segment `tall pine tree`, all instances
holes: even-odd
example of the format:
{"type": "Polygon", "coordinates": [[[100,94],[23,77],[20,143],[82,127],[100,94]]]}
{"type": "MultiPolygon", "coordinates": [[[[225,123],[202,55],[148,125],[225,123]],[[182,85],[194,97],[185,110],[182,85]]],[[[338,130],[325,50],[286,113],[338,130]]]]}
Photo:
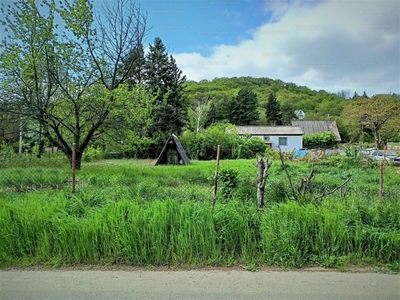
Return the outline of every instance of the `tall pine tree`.
{"type": "Polygon", "coordinates": [[[285,102],[281,105],[282,119],[282,125],[291,125],[291,121],[294,119],[298,119],[297,115],[295,114],[295,110],[291,104],[287,102],[285,102]]]}
{"type": "Polygon", "coordinates": [[[143,83],[144,79],[144,64],[145,66],[144,50],[142,45],[139,45],[138,47],[131,50],[128,56],[123,59],[122,62],[119,73],[126,74],[126,73],[129,75],[125,75],[127,78],[125,82],[127,82],[131,90],[135,85],[139,83],[143,83]]]}
{"type": "Polygon", "coordinates": [[[274,94],[272,93],[268,96],[268,100],[265,109],[266,107],[266,114],[267,124],[272,126],[277,125],[281,125],[283,124],[282,113],[281,107],[274,94]]]}
{"type": "Polygon", "coordinates": [[[145,84],[156,98],[155,108],[153,114],[153,125],[152,132],[154,133],[158,131],[166,135],[173,134],[180,134],[187,121],[187,114],[188,104],[183,95],[183,90],[186,77],[182,75],[182,71],[177,67],[176,62],[172,56],[168,54],[164,45],[160,38],[156,38],[153,45],[149,45],[149,51],[145,58],[144,72],[145,84]]]}
{"type": "Polygon", "coordinates": [[[254,92],[247,88],[244,88],[239,91],[237,96],[231,99],[229,107],[230,114],[229,115],[229,119],[230,123],[237,125],[255,125],[259,119],[259,113],[257,109],[258,107],[258,97],[254,92]]]}

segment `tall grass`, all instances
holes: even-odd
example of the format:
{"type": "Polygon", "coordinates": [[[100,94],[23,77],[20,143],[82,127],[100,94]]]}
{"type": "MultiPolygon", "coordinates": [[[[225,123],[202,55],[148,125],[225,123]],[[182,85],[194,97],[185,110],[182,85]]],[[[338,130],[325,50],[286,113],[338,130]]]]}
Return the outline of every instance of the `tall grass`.
{"type": "MultiPolygon", "coordinates": [[[[187,167],[153,167],[144,163],[128,161],[87,164],[77,175],[79,183],[76,194],[71,194],[69,189],[33,191],[24,193],[10,192],[0,194],[0,267],[25,264],[43,264],[58,265],[81,264],[175,265],[225,265],[253,263],[286,267],[300,267],[310,265],[318,265],[330,267],[352,264],[394,264],[400,260],[400,202],[398,198],[389,197],[383,201],[377,198],[377,193],[370,194],[369,183],[362,182],[374,175],[376,170],[342,169],[339,173],[331,168],[316,168],[316,189],[330,188],[351,173],[360,176],[349,184],[347,193],[329,195],[317,204],[306,199],[300,203],[289,199],[290,193],[285,193],[287,187],[279,163],[274,163],[271,169],[265,209],[261,212],[256,208],[255,187],[256,169],[251,161],[221,161],[225,168],[237,169],[239,173],[239,185],[232,198],[217,202],[214,211],[211,210],[212,180],[215,164],[211,162],[195,162],[187,167]]],[[[304,163],[288,163],[289,170],[293,171],[294,180],[308,173],[310,165],[304,163]]],[[[393,194],[400,193],[396,181],[396,174],[389,169],[385,177],[389,189],[393,194]]],[[[16,176],[11,182],[17,182],[16,176]]]]}

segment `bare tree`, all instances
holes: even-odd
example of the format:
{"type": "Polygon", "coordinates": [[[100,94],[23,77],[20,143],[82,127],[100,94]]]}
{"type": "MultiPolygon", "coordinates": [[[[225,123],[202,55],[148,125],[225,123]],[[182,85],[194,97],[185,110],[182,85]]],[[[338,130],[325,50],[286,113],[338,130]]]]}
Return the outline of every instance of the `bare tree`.
{"type": "MultiPolygon", "coordinates": [[[[92,4],[88,1],[71,0],[57,3],[53,0],[43,1],[42,5],[46,6],[45,10],[39,10],[36,1],[19,0],[7,9],[3,6],[2,13],[7,12],[3,22],[8,34],[2,45],[1,61],[0,68],[9,92],[19,95],[21,100],[10,102],[11,111],[22,118],[38,122],[40,135],[48,139],[53,145],[58,147],[71,161],[72,155],[72,144],[76,143],[76,168],[80,168],[82,154],[94,137],[101,134],[106,124],[110,125],[109,119],[119,120],[116,116],[130,107],[132,99],[127,100],[119,97],[118,90],[129,76],[130,67],[121,71],[121,65],[132,50],[140,47],[147,32],[147,14],[142,12],[140,6],[133,1],[125,0],[116,0],[111,4],[106,1],[96,19],[92,4]],[[60,25],[55,23],[57,13],[62,21],[60,25]],[[59,25],[64,26],[64,31],[60,33],[59,25]],[[46,15],[39,12],[46,11],[46,15]]],[[[131,61],[132,68],[135,62],[131,61]]]]}

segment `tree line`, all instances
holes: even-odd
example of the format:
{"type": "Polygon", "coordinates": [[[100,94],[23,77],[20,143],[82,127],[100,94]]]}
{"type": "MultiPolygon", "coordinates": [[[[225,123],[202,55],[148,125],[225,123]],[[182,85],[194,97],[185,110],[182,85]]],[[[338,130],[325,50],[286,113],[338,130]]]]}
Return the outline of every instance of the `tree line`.
{"type": "Polygon", "coordinates": [[[300,109],[306,113],[306,119],[336,119],[340,132],[345,141],[374,140],[379,147],[391,140],[399,139],[399,96],[394,94],[367,96],[365,92],[360,97],[356,92],[351,99],[348,91],[343,90],[335,94],[322,90],[316,91],[277,79],[244,77],[218,78],[196,82],[187,80],[160,38],[156,38],[145,53],[143,43],[148,32],[147,15],[136,2],[121,0],[102,5],[100,14],[96,14],[92,2],[85,0],[71,0],[60,2],[52,0],[34,1],[19,0],[9,5],[1,4],[1,23],[7,32],[0,46],[0,66],[2,90],[0,94],[0,142],[16,143],[21,133],[25,141],[31,142],[27,148],[36,145],[36,155],[40,157],[45,146],[55,146],[71,160],[73,143],[77,149],[77,168],[80,168],[82,154],[91,146],[107,151],[123,152],[127,155],[144,158],[158,155],[167,137],[171,134],[181,135],[185,132],[197,135],[214,124],[255,125],[290,125],[295,110],[300,109]]]}
{"type": "Polygon", "coordinates": [[[27,127],[34,137],[34,142],[39,148],[37,155],[41,155],[45,142],[57,147],[71,160],[72,154],[72,143],[76,145],[77,168],[80,168],[82,154],[90,144],[103,147],[110,144],[125,145],[142,138],[147,138],[154,145],[170,133],[179,133],[186,122],[187,106],[182,91],[186,78],[178,68],[172,56],[168,54],[160,38],[156,38],[145,56],[143,49],[143,41],[148,31],[147,16],[135,2],[124,0],[118,0],[112,3],[106,2],[101,9],[101,14],[96,15],[91,1],[73,0],[60,2],[52,0],[36,1],[19,0],[10,5],[1,4],[1,12],[4,17],[1,22],[7,33],[1,45],[0,64],[2,87],[0,111],[2,120],[8,120],[7,124],[20,132],[27,127]]]}

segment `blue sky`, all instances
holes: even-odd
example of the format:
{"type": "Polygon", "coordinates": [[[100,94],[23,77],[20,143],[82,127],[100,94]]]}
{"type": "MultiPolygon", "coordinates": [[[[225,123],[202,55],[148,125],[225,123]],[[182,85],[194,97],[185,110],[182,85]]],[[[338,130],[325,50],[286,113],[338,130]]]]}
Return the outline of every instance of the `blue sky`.
{"type": "Polygon", "coordinates": [[[148,15],[148,23],[152,27],[147,38],[147,42],[152,42],[155,36],[161,37],[167,47],[169,52],[174,53],[197,52],[206,57],[212,53],[212,47],[220,44],[235,45],[241,40],[251,37],[251,31],[268,21],[271,14],[263,10],[264,3],[261,1],[202,1],[198,0],[186,1],[163,1],[145,0],[143,1],[138,1],[143,9],[147,11],[148,15]]]}
{"type": "MultiPolygon", "coordinates": [[[[381,93],[400,93],[400,37],[399,0],[135,0],[148,14],[148,25],[150,29],[144,44],[146,48],[157,36],[162,39],[169,53],[173,55],[179,67],[189,80],[199,81],[203,79],[211,80],[216,77],[237,77],[246,76],[271,78],[306,86],[316,90],[324,90],[334,93],[343,90],[349,90],[351,95],[356,91],[360,94],[364,91],[370,96],[381,93]]],[[[93,0],[96,10],[105,1],[111,3],[116,0],[93,0]]],[[[0,30],[0,37],[5,34],[0,30]]],[[[13,0],[2,0],[6,3],[13,0]]]]}
{"type": "Polygon", "coordinates": [[[184,1],[176,0],[157,1],[153,0],[137,1],[148,13],[149,24],[151,28],[145,44],[152,42],[155,36],[159,36],[172,54],[188,79],[199,81],[203,79],[211,80],[216,77],[248,76],[273,78],[335,93],[341,90],[350,90],[350,93],[366,91],[368,95],[383,93],[400,93],[400,49],[399,0],[261,0],[257,1],[245,0],[184,1]]]}

